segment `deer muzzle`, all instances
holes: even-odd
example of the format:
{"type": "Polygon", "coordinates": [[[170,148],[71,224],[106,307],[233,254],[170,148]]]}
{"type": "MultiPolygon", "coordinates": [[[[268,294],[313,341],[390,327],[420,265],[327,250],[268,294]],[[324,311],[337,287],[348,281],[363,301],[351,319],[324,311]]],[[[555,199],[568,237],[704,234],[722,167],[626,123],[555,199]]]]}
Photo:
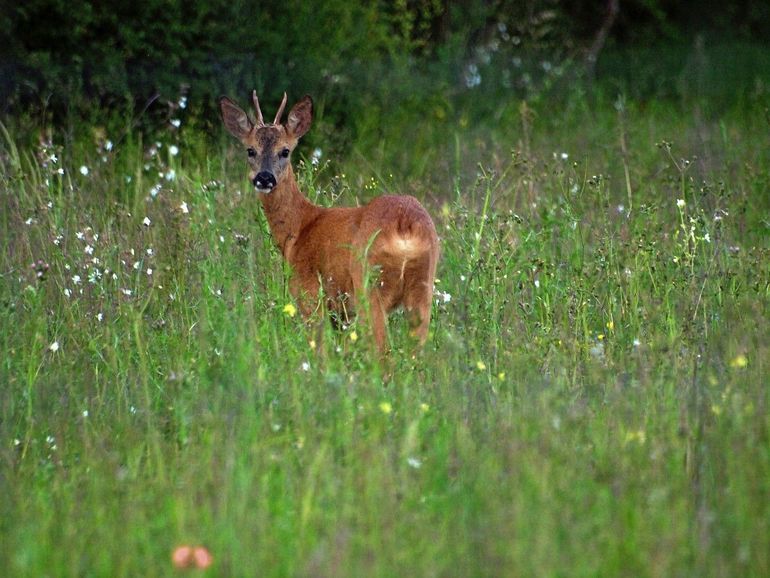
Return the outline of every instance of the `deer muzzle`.
{"type": "Polygon", "coordinates": [[[270,192],[276,185],[276,179],[272,172],[266,171],[261,171],[253,178],[253,183],[255,187],[259,192],[266,193],[270,192]]]}

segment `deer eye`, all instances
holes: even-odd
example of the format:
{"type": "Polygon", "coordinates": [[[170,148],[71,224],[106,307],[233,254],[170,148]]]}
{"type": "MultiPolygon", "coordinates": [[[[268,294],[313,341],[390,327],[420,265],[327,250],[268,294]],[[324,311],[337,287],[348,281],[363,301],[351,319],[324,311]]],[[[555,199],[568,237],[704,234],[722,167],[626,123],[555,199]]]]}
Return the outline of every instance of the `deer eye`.
{"type": "Polygon", "coordinates": [[[253,148],[249,147],[247,150],[247,152],[248,156],[253,158],[254,157],[256,156],[256,150],[253,148]]]}
{"type": "Polygon", "coordinates": [[[287,148],[285,148],[280,151],[279,156],[282,158],[286,158],[289,156],[290,152],[291,151],[287,148]]]}

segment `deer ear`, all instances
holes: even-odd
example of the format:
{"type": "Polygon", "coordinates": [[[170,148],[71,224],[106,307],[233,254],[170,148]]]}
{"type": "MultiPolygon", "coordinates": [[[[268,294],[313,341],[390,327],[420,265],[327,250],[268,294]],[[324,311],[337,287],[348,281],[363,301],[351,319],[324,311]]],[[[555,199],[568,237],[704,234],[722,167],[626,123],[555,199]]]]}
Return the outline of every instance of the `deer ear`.
{"type": "Polygon", "coordinates": [[[312,121],[313,107],[313,103],[312,99],[309,95],[305,95],[301,100],[294,105],[289,114],[286,124],[286,128],[294,137],[299,138],[303,136],[309,129],[312,121]]]}
{"type": "Polygon", "coordinates": [[[219,104],[222,117],[224,123],[229,132],[238,139],[243,140],[252,130],[254,126],[243,109],[242,109],[234,102],[226,96],[222,96],[219,100],[219,104]]]}

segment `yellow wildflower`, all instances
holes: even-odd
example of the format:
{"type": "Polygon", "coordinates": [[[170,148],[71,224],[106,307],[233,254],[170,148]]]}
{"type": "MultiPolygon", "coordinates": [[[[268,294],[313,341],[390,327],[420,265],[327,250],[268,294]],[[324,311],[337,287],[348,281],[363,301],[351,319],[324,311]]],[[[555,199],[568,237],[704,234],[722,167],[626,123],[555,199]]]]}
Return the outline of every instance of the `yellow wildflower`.
{"type": "Polygon", "coordinates": [[[283,312],[290,317],[294,317],[295,316],[297,311],[295,306],[291,303],[287,303],[283,308],[283,312]]]}
{"type": "Polygon", "coordinates": [[[730,366],[734,368],[745,368],[748,364],[748,359],[744,354],[740,354],[730,361],[730,366]]]}
{"type": "Polygon", "coordinates": [[[646,441],[646,435],[643,429],[638,429],[640,430],[626,432],[624,442],[625,446],[626,445],[632,442],[636,442],[640,445],[644,445],[646,441]]]}

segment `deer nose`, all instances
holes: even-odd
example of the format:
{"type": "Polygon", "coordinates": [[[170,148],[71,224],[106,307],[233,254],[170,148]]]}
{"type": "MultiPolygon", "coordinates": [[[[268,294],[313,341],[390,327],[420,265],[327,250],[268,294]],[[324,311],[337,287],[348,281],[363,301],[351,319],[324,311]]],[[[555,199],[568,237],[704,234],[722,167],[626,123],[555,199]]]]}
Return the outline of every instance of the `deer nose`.
{"type": "Polygon", "coordinates": [[[253,182],[254,186],[259,190],[263,191],[264,190],[268,191],[273,189],[276,185],[276,180],[274,176],[271,172],[267,171],[261,171],[254,177],[253,182]]]}

